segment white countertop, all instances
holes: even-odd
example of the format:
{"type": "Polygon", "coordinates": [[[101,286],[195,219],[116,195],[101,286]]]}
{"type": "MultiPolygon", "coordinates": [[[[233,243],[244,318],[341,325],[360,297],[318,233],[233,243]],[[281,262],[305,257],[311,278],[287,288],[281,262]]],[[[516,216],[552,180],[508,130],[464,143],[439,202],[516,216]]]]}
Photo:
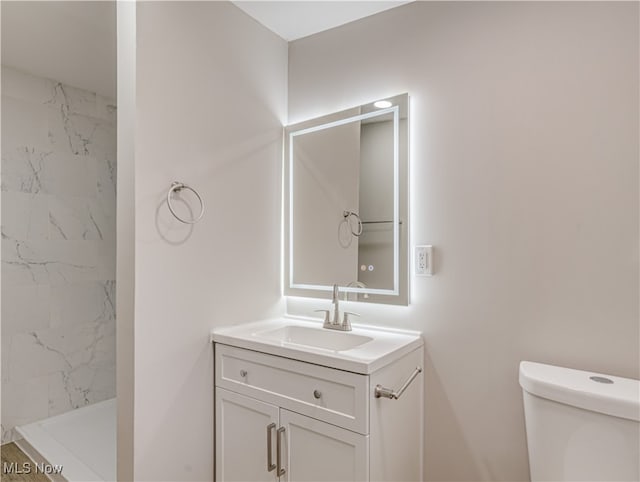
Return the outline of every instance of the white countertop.
{"type": "Polygon", "coordinates": [[[210,338],[212,342],[224,344],[352,372],[363,374],[370,374],[389,364],[423,345],[423,341],[419,332],[389,329],[355,324],[350,332],[322,329],[322,321],[297,318],[281,317],[236,325],[220,327],[213,330],[210,338]],[[314,330],[318,330],[318,339],[327,337],[326,332],[334,333],[333,337],[356,335],[357,340],[365,340],[359,337],[368,337],[369,340],[355,347],[342,350],[335,350],[279,339],[273,334],[286,327],[303,327],[306,333],[313,337],[314,330]]]}

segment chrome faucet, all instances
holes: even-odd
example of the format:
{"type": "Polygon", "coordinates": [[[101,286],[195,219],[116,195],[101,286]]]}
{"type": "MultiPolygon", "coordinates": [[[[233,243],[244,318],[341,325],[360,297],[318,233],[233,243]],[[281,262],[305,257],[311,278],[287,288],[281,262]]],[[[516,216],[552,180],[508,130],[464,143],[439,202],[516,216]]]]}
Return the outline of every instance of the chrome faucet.
{"type": "Polygon", "coordinates": [[[339,289],[337,284],[334,283],[332,292],[333,316],[333,320],[330,319],[330,310],[314,310],[317,312],[325,312],[323,328],[344,331],[351,331],[352,329],[351,324],[349,319],[349,315],[360,316],[356,313],[344,311],[342,321],[340,321],[339,300],[339,289]]]}
{"type": "Polygon", "coordinates": [[[332,323],[335,325],[339,325],[339,293],[338,284],[334,284],[333,287],[332,297],[333,311],[333,319],[332,323]]]}

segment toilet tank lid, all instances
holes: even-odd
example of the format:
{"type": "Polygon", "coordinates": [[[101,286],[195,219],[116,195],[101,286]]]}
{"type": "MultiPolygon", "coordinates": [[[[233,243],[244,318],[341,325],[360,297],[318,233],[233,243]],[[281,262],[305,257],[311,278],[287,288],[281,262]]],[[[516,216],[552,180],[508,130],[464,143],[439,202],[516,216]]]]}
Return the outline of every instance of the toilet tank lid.
{"type": "Polygon", "coordinates": [[[632,420],[640,421],[640,381],[631,379],[525,361],[520,362],[519,381],[523,390],[540,397],[588,410],[632,420]]]}

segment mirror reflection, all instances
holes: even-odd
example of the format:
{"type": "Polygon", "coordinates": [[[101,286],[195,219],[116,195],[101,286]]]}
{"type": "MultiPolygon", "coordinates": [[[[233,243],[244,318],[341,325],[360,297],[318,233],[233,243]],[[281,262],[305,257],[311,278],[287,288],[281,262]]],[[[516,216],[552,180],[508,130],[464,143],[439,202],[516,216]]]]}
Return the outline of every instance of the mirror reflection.
{"type": "Polygon", "coordinates": [[[288,229],[286,295],[322,296],[337,282],[345,299],[400,304],[407,304],[406,246],[407,242],[407,123],[408,95],[398,96],[291,126],[286,129],[287,209],[288,229]]]}

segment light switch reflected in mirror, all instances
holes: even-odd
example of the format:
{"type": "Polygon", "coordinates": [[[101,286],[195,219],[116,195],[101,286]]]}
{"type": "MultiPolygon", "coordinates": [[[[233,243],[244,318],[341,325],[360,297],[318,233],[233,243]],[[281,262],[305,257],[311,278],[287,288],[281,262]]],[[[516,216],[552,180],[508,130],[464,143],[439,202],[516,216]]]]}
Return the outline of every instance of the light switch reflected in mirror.
{"type": "Polygon", "coordinates": [[[404,94],[289,126],[285,130],[285,223],[285,295],[327,298],[333,284],[339,284],[343,299],[394,304],[408,304],[408,278],[407,257],[408,235],[408,94],[404,94]]]}

